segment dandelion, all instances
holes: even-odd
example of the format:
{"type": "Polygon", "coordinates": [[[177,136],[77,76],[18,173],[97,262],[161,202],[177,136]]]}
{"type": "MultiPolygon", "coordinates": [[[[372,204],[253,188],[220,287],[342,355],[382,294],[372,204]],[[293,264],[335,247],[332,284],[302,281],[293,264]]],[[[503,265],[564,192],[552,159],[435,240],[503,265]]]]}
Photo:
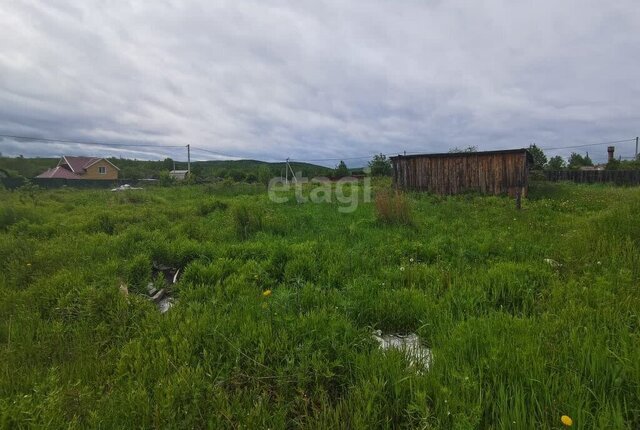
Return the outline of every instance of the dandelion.
{"type": "Polygon", "coordinates": [[[262,293],[263,297],[267,297],[271,296],[272,292],[271,290],[266,290],[262,293]]]}
{"type": "Polygon", "coordinates": [[[565,415],[564,414],[561,418],[561,423],[568,427],[572,426],[573,422],[573,421],[569,416],[565,415]]]}
{"type": "Polygon", "coordinates": [[[409,262],[410,261],[412,264],[414,262],[414,258],[410,258],[409,262]]]}
{"type": "Polygon", "coordinates": [[[404,266],[401,266],[400,269],[401,273],[402,272],[405,270],[404,266]]]}

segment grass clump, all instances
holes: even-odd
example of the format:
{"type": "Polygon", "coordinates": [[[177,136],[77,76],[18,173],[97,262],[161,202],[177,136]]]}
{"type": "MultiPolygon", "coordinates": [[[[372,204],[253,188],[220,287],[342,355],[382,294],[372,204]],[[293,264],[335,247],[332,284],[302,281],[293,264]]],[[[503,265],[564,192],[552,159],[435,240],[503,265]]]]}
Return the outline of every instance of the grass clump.
{"type": "Polygon", "coordinates": [[[11,207],[6,207],[2,206],[4,207],[0,207],[0,230],[7,230],[10,226],[14,224],[18,221],[19,217],[16,210],[11,207]]]}
{"type": "Polygon", "coordinates": [[[228,203],[218,200],[205,200],[198,205],[197,210],[198,214],[202,216],[206,216],[217,211],[226,211],[228,207],[228,203]]]}
{"type": "Polygon", "coordinates": [[[236,234],[238,238],[245,240],[258,231],[262,230],[264,218],[262,208],[256,205],[245,203],[240,203],[232,207],[232,219],[236,234]]]}
{"type": "Polygon", "coordinates": [[[404,193],[398,192],[384,191],[376,194],[375,201],[375,211],[377,220],[384,224],[407,225],[411,225],[413,222],[410,203],[407,197],[404,193]]]}

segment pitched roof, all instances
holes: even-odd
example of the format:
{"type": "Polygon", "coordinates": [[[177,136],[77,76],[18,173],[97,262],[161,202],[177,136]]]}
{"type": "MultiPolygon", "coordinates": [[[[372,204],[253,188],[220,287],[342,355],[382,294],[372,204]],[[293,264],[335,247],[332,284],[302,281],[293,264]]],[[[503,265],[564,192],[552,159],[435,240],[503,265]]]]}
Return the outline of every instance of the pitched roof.
{"type": "Polygon", "coordinates": [[[64,164],[68,165],[72,172],[82,172],[86,167],[88,165],[94,162],[99,159],[92,157],[85,157],[67,156],[63,156],[58,165],[64,164]]]}
{"type": "Polygon", "coordinates": [[[81,179],[80,176],[61,166],[57,166],[57,167],[49,169],[36,177],[37,178],[62,179],[81,179]]]}
{"type": "Polygon", "coordinates": [[[72,172],[77,173],[81,173],[89,167],[94,164],[102,160],[103,160],[112,165],[115,169],[120,170],[120,169],[108,160],[104,158],[100,157],[93,157],[71,156],[63,156],[59,162],[58,166],[64,164],[68,165],[72,172]]]}

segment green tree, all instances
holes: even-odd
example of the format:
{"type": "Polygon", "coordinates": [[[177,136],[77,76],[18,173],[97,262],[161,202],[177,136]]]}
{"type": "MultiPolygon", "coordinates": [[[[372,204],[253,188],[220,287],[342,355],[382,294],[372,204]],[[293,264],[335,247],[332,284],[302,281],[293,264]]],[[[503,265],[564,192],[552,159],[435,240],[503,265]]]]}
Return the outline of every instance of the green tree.
{"type": "Polygon", "coordinates": [[[341,160],[339,164],[335,167],[334,175],[339,178],[340,178],[351,175],[348,168],[344,161],[341,160]]]}
{"type": "Polygon", "coordinates": [[[543,170],[547,163],[547,158],[542,149],[540,148],[534,143],[529,146],[528,151],[533,157],[534,162],[533,167],[534,170],[543,170]]]}
{"type": "Polygon", "coordinates": [[[196,163],[192,163],[190,175],[193,179],[200,178],[200,179],[204,177],[204,167],[202,164],[196,163]]]}
{"type": "Polygon", "coordinates": [[[621,170],[623,165],[621,161],[617,160],[615,158],[608,161],[608,163],[606,165],[606,170],[621,170]]]}
{"type": "Polygon", "coordinates": [[[229,172],[229,177],[235,182],[241,182],[245,180],[246,176],[244,172],[240,170],[234,169],[229,172]]]}
{"type": "Polygon", "coordinates": [[[569,157],[568,162],[568,168],[575,170],[585,166],[593,166],[592,161],[587,153],[584,157],[577,153],[573,152],[569,157]]]}
{"type": "Polygon", "coordinates": [[[585,157],[584,158],[584,165],[587,166],[593,166],[593,163],[589,156],[588,152],[587,152],[585,157]]]}
{"type": "Polygon", "coordinates": [[[455,147],[449,150],[449,153],[463,153],[478,152],[478,150],[477,146],[472,146],[474,145],[464,148],[460,149],[462,148],[455,147]]]}
{"type": "Polygon", "coordinates": [[[550,170],[562,170],[566,168],[566,163],[564,159],[560,156],[553,156],[549,161],[546,167],[550,170]]]}
{"type": "Polygon", "coordinates": [[[383,154],[381,153],[374,156],[372,160],[368,164],[371,176],[386,176],[391,175],[392,169],[391,161],[383,154]]]}
{"type": "Polygon", "coordinates": [[[169,171],[161,171],[159,174],[159,184],[163,186],[170,186],[175,184],[176,183],[176,179],[170,175],[169,171]]]}
{"type": "Polygon", "coordinates": [[[174,170],[174,160],[171,158],[168,157],[164,159],[162,163],[162,169],[165,170],[174,170]]]}
{"type": "Polygon", "coordinates": [[[269,183],[272,177],[272,175],[271,170],[265,165],[263,165],[258,168],[257,174],[258,182],[266,186],[268,186],[269,183]]]}

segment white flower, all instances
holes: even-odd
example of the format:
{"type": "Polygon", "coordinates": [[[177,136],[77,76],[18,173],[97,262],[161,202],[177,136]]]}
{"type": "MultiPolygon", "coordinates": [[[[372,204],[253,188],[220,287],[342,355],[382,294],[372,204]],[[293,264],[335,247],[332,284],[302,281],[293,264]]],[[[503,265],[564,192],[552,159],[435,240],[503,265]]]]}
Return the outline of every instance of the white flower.
{"type": "Polygon", "coordinates": [[[413,263],[414,262],[414,258],[410,258],[410,262],[413,263]]]}
{"type": "Polygon", "coordinates": [[[404,271],[405,269],[402,265],[400,268],[400,271],[404,271]]]}

